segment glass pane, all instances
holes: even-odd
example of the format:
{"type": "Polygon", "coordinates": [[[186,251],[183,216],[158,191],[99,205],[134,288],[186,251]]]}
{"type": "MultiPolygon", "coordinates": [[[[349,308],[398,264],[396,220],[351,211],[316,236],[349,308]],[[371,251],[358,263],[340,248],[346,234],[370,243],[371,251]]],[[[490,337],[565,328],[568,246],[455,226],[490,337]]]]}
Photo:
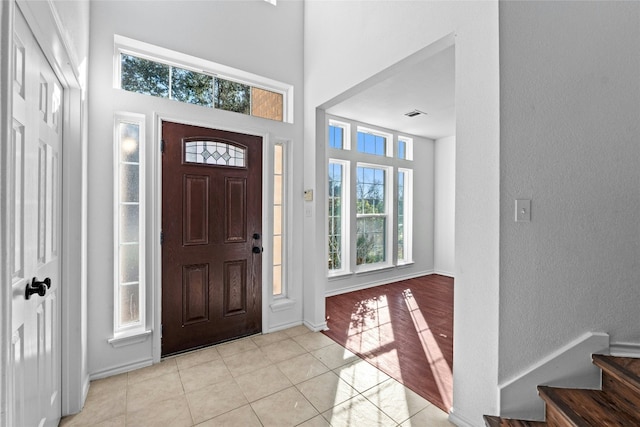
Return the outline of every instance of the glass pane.
{"type": "Polygon", "coordinates": [[[187,141],[184,145],[184,154],[185,162],[192,163],[240,167],[245,167],[245,149],[241,147],[237,147],[226,143],[214,141],[187,141]]]}
{"type": "Polygon", "coordinates": [[[282,210],[281,206],[274,206],[274,235],[280,235],[282,231],[282,210]]]}
{"type": "Polygon", "coordinates": [[[282,237],[280,236],[274,236],[273,241],[273,261],[274,265],[278,265],[282,263],[282,237]]]}
{"type": "Polygon", "coordinates": [[[139,168],[137,165],[121,164],[120,191],[121,202],[139,202],[139,168]]]}
{"type": "Polygon", "coordinates": [[[273,269],[273,295],[278,295],[282,294],[282,271],[281,266],[274,266],[273,269]]]}
{"type": "Polygon", "coordinates": [[[119,127],[120,135],[120,147],[121,161],[126,162],[139,163],[139,135],[140,127],[138,124],[126,123],[120,123],[119,127]]]}
{"type": "Polygon", "coordinates": [[[139,281],[139,245],[137,244],[120,245],[120,284],[139,281]]]}
{"type": "Polygon", "coordinates": [[[356,190],[357,202],[357,214],[377,214],[385,212],[385,171],[381,169],[362,167],[357,167],[357,174],[356,190]]]}
{"type": "Polygon", "coordinates": [[[283,119],[283,95],[279,93],[274,92],[254,87],[251,87],[251,115],[254,116],[273,120],[282,121],[283,119]]]}
{"type": "Polygon", "coordinates": [[[209,107],[213,107],[213,77],[203,74],[179,68],[172,67],[171,90],[171,98],[182,102],[209,107]]]}
{"type": "Polygon", "coordinates": [[[342,127],[334,126],[329,126],[329,147],[337,149],[343,149],[343,131],[344,131],[342,127]]]}
{"type": "Polygon", "coordinates": [[[250,114],[251,95],[250,86],[218,78],[215,78],[214,93],[214,104],[215,108],[246,114],[250,114]]]}
{"type": "Polygon", "coordinates": [[[356,261],[358,265],[376,263],[385,261],[385,253],[386,217],[366,217],[357,219],[357,228],[356,261]]]}
{"type": "Polygon", "coordinates": [[[328,239],[329,243],[328,254],[328,266],[329,270],[337,270],[342,268],[342,235],[341,231],[342,217],[342,193],[343,167],[341,164],[329,163],[328,202],[329,209],[328,216],[329,224],[328,239]]]}
{"type": "Polygon", "coordinates": [[[386,152],[386,138],[382,136],[361,132],[357,132],[357,149],[359,152],[377,155],[384,156],[386,152]]]}
{"type": "Polygon", "coordinates": [[[398,140],[398,158],[402,159],[406,159],[406,142],[402,140],[398,140]]]}
{"type": "Polygon", "coordinates": [[[398,211],[397,215],[398,235],[398,260],[404,260],[404,210],[405,206],[404,199],[404,192],[405,172],[398,172],[398,211]]]}
{"type": "Polygon", "coordinates": [[[275,175],[274,178],[274,204],[280,205],[282,202],[282,175],[275,175]]]}
{"type": "Polygon", "coordinates": [[[274,174],[281,175],[283,172],[282,164],[283,164],[283,146],[278,144],[274,146],[274,174]]]}
{"type": "Polygon", "coordinates": [[[129,55],[121,54],[121,88],[128,91],[165,98],[169,98],[170,66],[129,55]]]}
{"type": "Polygon", "coordinates": [[[120,325],[126,325],[132,323],[136,323],[140,321],[139,306],[139,283],[120,286],[120,325]]]}
{"type": "Polygon", "coordinates": [[[120,243],[136,243],[139,239],[139,207],[136,203],[135,205],[120,205],[120,243]]]}

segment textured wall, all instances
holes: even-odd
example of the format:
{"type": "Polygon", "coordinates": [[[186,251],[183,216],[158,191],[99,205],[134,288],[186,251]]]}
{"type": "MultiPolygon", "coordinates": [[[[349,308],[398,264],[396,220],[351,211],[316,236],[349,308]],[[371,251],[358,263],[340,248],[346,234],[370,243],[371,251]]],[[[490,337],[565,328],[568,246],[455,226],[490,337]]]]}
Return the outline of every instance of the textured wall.
{"type": "Polygon", "coordinates": [[[508,380],[538,360],[588,331],[610,333],[612,342],[640,342],[640,127],[640,2],[514,2],[500,2],[501,149],[500,300],[500,380],[508,380]],[[514,223],[514,200],[518,198],[532,199],[532,223],[514,223]]]}

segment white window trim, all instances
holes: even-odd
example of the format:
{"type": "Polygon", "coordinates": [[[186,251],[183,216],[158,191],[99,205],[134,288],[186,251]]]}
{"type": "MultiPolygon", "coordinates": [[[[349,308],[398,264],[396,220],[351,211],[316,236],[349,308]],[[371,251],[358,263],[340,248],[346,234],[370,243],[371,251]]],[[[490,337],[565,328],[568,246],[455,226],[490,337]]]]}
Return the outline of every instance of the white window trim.
{"type": "Polygon", "coordinates": [[[412,252],[413,244],[412,240],[413,236],[413,169],[402,168],[398,168],[398,173],[405,173],[404,182],[404,189],[405,193],[404,206],[404,256],[403,260],[397,259],[397,265],[405,265],[413,263],[413,256],[412,252]]]}
{"type": "MultiPolygon", "coordinates": [[[[387,157],[391,158],[395,157],[394,148],[394,141],[393,134],[385,132],[371,128],[363,126],[357,126],[356,133],[361,133],[370,134],[383,137],[386,139],[385,146],[385,156],[381,156],[369,153],[361,152],[358,151],[358,153],[364,155],[368,155],[378,157],[387,157]]],[[[355,150],[357,152],[357,146],[355,150]]]]}
{"type": "MultiPolygon", "coordinates": [[[[342,150],[351,150],[351,125],[348,123],[331,119],[329,119],[329,126],[339,127],[343,129],[343,145],[342,150]]],[[[329,137],[327,133],[327,142],[329,137]]],[[[331,149],[336,150],[335,147],[331,149]]],[[[327,145],[328,148],[328,142],[327,145]]]]}
{"type": "Polygon", "coordinates": [[[131,338],[139,335],[147,337],[149,333],[146,329],[146,270],[145,257],[146,251],[145,228],[145,203],[145,115],[130,113],[116,113],[114,120],[114,146],[113,150],[114,160],[114,204],[114,301],[114,322],[113,326],[114,336],[108,341],[115,347],[128,343],[139,342],[131,338]],[[139,223],[139,278],[138,282],[139,292],[139,315],[140,321],[130,325],[122,326],[119,323],[120,310],[119,291],[120,283],[119,279],[120,271],[119,253],[120,249],[120,165],[120,146],[119,127],[120,123],[129,123],[138,125],[140,130],[139,135],[139,223]]]}
{"type": "Polygon", "coordinates": [[[189,55],[140,41],[119,35],[114,35],[114,77],[113,88],[120,89],[121,82],[121,64],[120,57],[122,53],[153,61],[218,77],[274,92],[283,94],[283,123],[293,123],[293,116],[294,90],[293,85],[284,83],[255,74],[189,55]]]}
{"type": "MultiPolygon", "coordinates": [[[[327,164],[327,169],[329,164],[333,163],[341,165],[343,170],[341,216],[341,228],[342,232],[341,239],[342,257],[340,269],[328,270],[328,276],[333,277],[351,274],[351,250],[350,246],[351,226],[350,216],[351,200],[351,189],[350,182],[351,170],[351,165],[350,161],[346,160],[330,158],[327,164]]],[[[325,233],[325,247],[328,248],[329,242],[328,233],[325,233]]],[[[328,228],[328,211],[325,222],[328,228]]],[[[328,197],[328,193],[325,197],[328,197]]]]}
{"type": "MultiPolygon", "coordinates": [[[[356,162],[356,168],[361,167],[384,170],[385,174],[385,184],[384,188],[385,206],[385,214],[366,214],[362,215],[358,214],[355,208],[357,201],[357,194],[354,200],[354,205],[353,212],[354,222],[357,222],[358,217],[371,217],[382,216],[386,217],[385,254],[385,260],[382,262],[358,265],[356,261],[354,264],[354,272],[360,273],[389,268],[394,266],[394,254],[393,250],[395,241],[394,236],[394,224],[390,223],[390,219],[396,219],[395,210],[392,202],[397,199],[393,192],[395,179],[392,166],[374,163],[356,162]]],[[[357,247],[354,247],[354,258],[357,257],[357,247]]],[[[351,240],[357,241],[357,231],[351,240]]],[[[355,189],[356,180],[353,183],[355,189]]],[[[353,230],[357,230],[357,226],[353,230]]]]}
{"type": "Polygon", "coordinates": [[[405,158],[400,160],[402,160],[413,161],[413,138],[402,136],[398,136],[398,141],[404,141],[405,143],[405,158]]]}

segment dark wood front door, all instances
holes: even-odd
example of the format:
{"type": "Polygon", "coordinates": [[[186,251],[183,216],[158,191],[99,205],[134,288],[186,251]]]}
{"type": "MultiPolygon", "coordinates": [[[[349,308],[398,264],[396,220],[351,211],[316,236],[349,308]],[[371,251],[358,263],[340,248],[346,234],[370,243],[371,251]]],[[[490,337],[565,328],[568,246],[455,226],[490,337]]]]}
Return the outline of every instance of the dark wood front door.
{"type": "Polygon", "coordinates": [[[162,356],[261,332],[262,164],[262,137],[167,122],[163,122],[162,131],[164,150],[162,161],[162,356]]]}

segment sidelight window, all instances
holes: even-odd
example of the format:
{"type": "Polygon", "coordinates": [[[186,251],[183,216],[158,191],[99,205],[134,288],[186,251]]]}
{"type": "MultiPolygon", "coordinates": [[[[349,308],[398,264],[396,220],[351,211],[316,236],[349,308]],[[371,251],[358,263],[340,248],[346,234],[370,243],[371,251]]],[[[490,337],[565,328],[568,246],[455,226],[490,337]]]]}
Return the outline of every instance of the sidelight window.
{"type": "Polygon", "coordinates": [[[114,317],[114,330],[116,334],[144,328],[145,310],[145,285],[144,262],[145,257],[143,220],[144,216],[144,193],[142,183],[144,172],[144,116],[124,115],[116,115],[115,125],[114,170],[115,174],[114,191],[115,204],[114,221],[115,236],[114,255],[115,262],[114,317]]]}

